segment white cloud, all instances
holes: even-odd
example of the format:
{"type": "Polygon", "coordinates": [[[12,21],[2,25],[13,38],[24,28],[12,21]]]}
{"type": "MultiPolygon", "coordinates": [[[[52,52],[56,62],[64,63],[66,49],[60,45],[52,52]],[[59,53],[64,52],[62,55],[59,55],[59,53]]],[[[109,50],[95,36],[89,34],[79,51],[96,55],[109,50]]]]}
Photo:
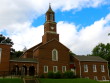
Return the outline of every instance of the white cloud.
{"type": "Polygon", "coordinates": [[[13,48],[15,48],[17,50],[23,50],[23,48],[26,48],[24,47],[29,48],[30,48],[35,45],[41,42],[42,40],[42,36],[44,32],[43,29],[43,25],[42,25],[38,27],[33,27],[29,25],[31,24],[26,23],[22,24],[15,24],[15,26],[9,26],[13,28],[17,25],[17,27],[15,28],[21,27],[22,29],[21,28],[22,31],[17,30],[20,31],[16,33],[16,31],[13,32],[15,33],[9,33],[11,34],[10,37],[14,43],[13,48]]]}
{"type": "Polygon", "coordinates": [[[41,15],[45,13],[48,7],[49,2],[53,3],[52,4],[52,6],[54,10],[58,9],[62,9],[60,10],[65,11],[73,9],[78,9],[78,10],[83,8],[90,7],[97,7],[106,3],[107,2],[109,1],[106,0],[0,0],[0,30],[3,30],[3,28],[9,28],[6,26],[13,24],[19,23],[23,23],[28,21],[30,22],[35,18],[36,18],[41,15]]]}
{"type": "MultiPolygon", "coordinates": [[[[69,48],[70,48],[70,50],[77,54],[78,54],[82,55],[91,53],[92,49],[101,42],[106,44],[106,43],[110,42],[110,36],[109,38],[108,34],[110,31],[110,24],[108,24],[110,20],[109,17],[110,19],[110,14],[108,14],[105,18],[101,18],[101,19],[95,22],[91,25],[83,28],[78,32],[77,30],[77,26],[74,25],[74,23],[70,23],[64,22],[62,21],[58,22],[57,27],[57,31],[60,35],[60,42],[61,42],[69,48]]],[[[10,36],[14,42],[15,43],[14,48],[22,50],[25,46],[28,48],[29,48],[41,42],[42,40],[42,36],[44,32],[43,33],[44,28],[43,30],[43,25],[40,26],[36,28],[31,26],[27,23],[21,25],[20,24],[16,26],[23,28],[19,33],[14,33],[14,34],[10,36]]]]}
{"type": "MultiPolygon", "coordinates": [[[[68,11],[72,9],[79,10],[83,9],[81,8],[94,7],[98,7],[107,3],[109,1],[105,0],[65,0],[21,0],[1,0],[0,3],[0,32],[4,31],[2,30],[6,30],[6,31],[15,44],[16,45],[12,46],[18,50],[22,50],[25,46],[28,48],[29,48],[34,45],[35,45],[40,42],[41,42],[43,33],[43,25],[37,27],[33,27],[31,26],[33,19],[45,13],[48,8],[48,5],[50,1],[52,4],[52,8],[55,10],[59,9],[62,11],[68,11]]],[[[58,22],[58,32],[60,35],[60,41],[63,43],[73,51],[74,53],[79,54],[86,54],[91,52],[92,48],[96,45],[101,42],[106,43],[110,41],[110,39],[107,34],[110,30],[110,23],[109,25],[110,19],[110,13],[109,15],[104,18],[103,18],[100,20],[95,22],[92,25],[85,27],[78,32],[77,29],[78,26],[74,25],[74,23],[69,23],[61,21],[62,22],[58,22]]]]}

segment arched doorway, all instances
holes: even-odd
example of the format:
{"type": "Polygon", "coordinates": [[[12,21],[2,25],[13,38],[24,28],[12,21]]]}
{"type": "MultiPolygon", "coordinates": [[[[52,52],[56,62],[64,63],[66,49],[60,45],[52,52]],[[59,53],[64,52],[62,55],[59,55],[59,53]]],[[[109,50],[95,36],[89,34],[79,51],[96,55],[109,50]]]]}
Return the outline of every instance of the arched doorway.
{"type": "Polygon", "coordinates": [[[34,76],[35,74],[35,67],[34,66],[30,66],[29,69],[29,74],[30,76],[34,76]]]}
{"type": "Polygon", "coordinates": [[[26,66],[22,66],[21,71],[21,75],[27,75],[27,67],[26,66]]]}

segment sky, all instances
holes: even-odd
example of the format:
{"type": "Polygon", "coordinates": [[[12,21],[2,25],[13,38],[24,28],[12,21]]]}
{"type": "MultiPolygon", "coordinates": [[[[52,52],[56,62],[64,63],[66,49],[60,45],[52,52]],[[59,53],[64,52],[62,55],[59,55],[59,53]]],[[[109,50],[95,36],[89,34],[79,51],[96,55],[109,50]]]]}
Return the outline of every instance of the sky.
{"type": "Polygon", "coordinates": [[[100,43],[105,43],[103,44],[110,43],[110,36],[108,36],[108,33],[110,33],[110,0],[0,0],[0,34],[2,34],[7,37],[10,37],[14,43],[13,48],[17,50],[22,50],[26,47],[28,49],[42,41],[42,37],[44,33],[44,25],[43,25],[45,22],[45,13],[48,9],[49,7],[49,3],[51,3],[51,6],[52,8],[55,13],[55,20],[57,23],[57,33],[60,34],[60,42],[64,44],[66,46],[74,53],[78,55],[84,55],[91,54],[92,51],[94,47],[100,43]]]}

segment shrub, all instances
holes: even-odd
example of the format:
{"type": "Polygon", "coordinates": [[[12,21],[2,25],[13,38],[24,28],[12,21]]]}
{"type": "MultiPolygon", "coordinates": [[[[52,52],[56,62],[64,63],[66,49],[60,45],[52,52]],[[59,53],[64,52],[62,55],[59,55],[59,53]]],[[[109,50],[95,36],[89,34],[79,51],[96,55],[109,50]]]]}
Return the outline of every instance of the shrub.
{"type": "Polygon", "coordinates": [[[54,78],[54,73],[52,72],[48,72],[47,77],[50,78],[54,78]]]}
{"type": "Polygon", "coordinates": [[[60,72],[56,72],[55,74],[54,72],[54,78],[59,79],[57,78],[61,78],[61,73],[60,72]]]}
{"type": "Polygon", "coordinates": [[[45,75],[43,74],[39,77],[41,78],[45,78],[45,75]]]}
{"type": "Polygon", "coordinates": [[[63,78],[75,78],[75,74],[71,71],[66,71],[68,72],[63,73],[63,78]]]}

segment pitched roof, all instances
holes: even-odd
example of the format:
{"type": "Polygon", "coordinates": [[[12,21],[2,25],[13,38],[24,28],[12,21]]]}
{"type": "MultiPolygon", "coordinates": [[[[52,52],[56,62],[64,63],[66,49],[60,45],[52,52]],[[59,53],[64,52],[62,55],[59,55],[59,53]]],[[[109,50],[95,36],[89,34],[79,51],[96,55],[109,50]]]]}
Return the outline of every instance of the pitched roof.
{"type": "Polygon", "coordinates": [[[35,50],[46,45],[50,43],[51,42],[56,41],[69,50],[71,49],[68,48],[56,39],[55,38],[51,40],[44,44],[42,44],[37,48],[36,48],[32,51],[37,51],[35,50]]]}
{"type": "Polygon", "coordinates": [[[25,51],[20,57],[22,57],[25,53],[31,51],[32,53],[34,49],[37,48],[42,45],[42,42],[38,44],[25,51]]]}
{"type": "Polygon", "coordinates": [[[54,13],[54,12],[51,7],[51,4],[49,4],[49,8],[47,12],[45,13],[52,12],[54,13]]]}
{"type": "Polygon", "coordinates": [[[108,61],[98,56],[73,56],[80,61],[87,61],[100,62],[108,62],[108,61]]]}
{"type": "Polygon", "coordinates": [[[42,45],[42,42],[34,46],[27,50],[28,51],[32,51],[36,48],[42,45]]]}
{"type": "Polygon", "coordinates": [[[31,58],[16,58],[9,60],[12,62],[27,62],[31,63],[35,63],[39,62],[35,59],[31,58]]]}

